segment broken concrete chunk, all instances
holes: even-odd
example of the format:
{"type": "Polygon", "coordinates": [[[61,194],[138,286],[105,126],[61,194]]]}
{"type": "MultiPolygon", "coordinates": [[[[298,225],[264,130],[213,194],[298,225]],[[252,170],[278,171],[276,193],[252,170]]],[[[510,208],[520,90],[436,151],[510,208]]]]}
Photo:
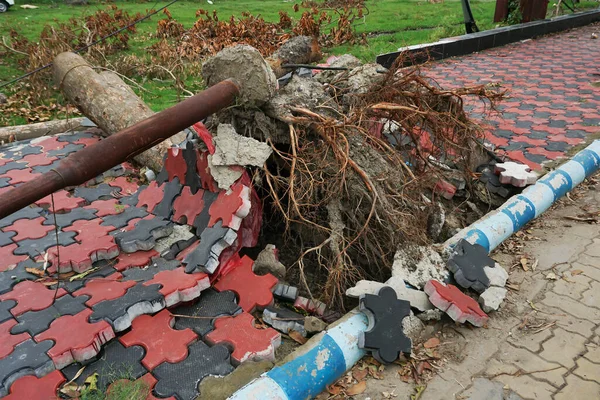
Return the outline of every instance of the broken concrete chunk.
{"type": "Polygon", "coordinates": [[[402,325],[404,334],[414,342],[418,339],[421,333],[425,326],[421,319],[420,319],[411,312],[410,315],[402,320],[402,325]]]}
{"type": "Polygon", "coordinates": [[[261,275],[268,273],[270,273],[280,280],[284,280],[287,272],[285,267],[278,259],[276,246],[272,244],[267,244],[264,249],[258,255],[255,261],[253,266],[253,270],[256,274],[261,275]]]}
{"type": "Polygon", "coordinates": [[[264,108],[266,114],[274,118],[284,119],[293,116],[288,108],[292,106],[309,109],[323,115],[334,117],[340,116],[337,112],[338,106],[334,100],[326,91],[322,84],[311,78],[302,78],[294,75],[286,85],[278,91],[276,95],[264,108]]]}
{"type": "Polygon", "coordinates": [[[219,124],[216,137],[214,138],[215,152],[212,156],[212,164],[216,166],[224,166],[233,165],[262,167],[272,152],[271,147],[267,144],[252,138],[242,136],[237,134],[233,126],[229,124],[219,124]]]}
{"type": "Polygon", "coordinates": [[[219,188],[226,190],[230,188],[242,175],[244,170],[240,167],[222,166],[218,166],[213,164],[212,159],[213,155],[208,155],[208,163],[211,175],[217,183],[219,188]]]}
{"type": "Polygon", "coordinates": [[[508,274],[504,268],[498,263],[495,263],[495,268],[487,267],[489,266],[484,267],[484,271],[489,280],[491,286],[504,287],[508,278],[508,274]]]}
{"type": "Polygon", "coordinates": [[[438,321],[442,319],[443,313],[441,310],[437,309],[432,309],[418,314],[417,316],[420,320],[425,322],[430,321],[438,321]]]}
{"type": "Polygon", "coordinates": [[[304,327],[307,333],[317,333],[323,331],[327,328],[328,324],[320,319],[316,317],[312,316],[307,316],[304,320],[304,327]]]}
{"type": "Polygon", "coordinates": [[[479,304],[481,305],[484,312],[497,311],[500,307],[506,296],[507,290],[501,287],[492,286],[482,293],[479,298],[479,304]]]}
{"type": "Polygon", "coordinates": [[[350,297],[359,297],[364,294],[377,294],[381,288],[387,286],[392,288],[396,292],[398,299],[409,301],[411,306],[421,311],[425,311],[433,308],[433,305],[429,301],[428,296],[422,291],[408,288],[403,280],[398,277],[392,277],[385,283],[364,280],[358,281],[354,287],[346,290],[346,295],[350,297]]]}
{"type": "Polygon", "coordinates": [[[271,307],[267,307],[263,312],[262,318],[265,323],[271,326],[275,329],[286,334],[290,334],[290,331],[295,331],[299,333],[304,337],[306,337],[306,331],[304,325],[304,318],[302,315],[288,309],[271,307]]]}
{"type": "Polygon", "coordinates": [[[444,282],[447,281],[449,275],[441,256],[432,248],[425,246],[411,245],[407,245],[397,251],[394,258],[394,262],[392,266],[392,276],[400,278],[411,285],[418,288],[422,289],[429,280],[434,279],[444,282]]]}
{"type": "MultiPolygon", "coordinates": [[[[342,68],[348,68],[349,71],[362,65],[362,63],[359,59],[352,55],[348,54],[344,54],[331,62],[329,66],[333,67],[342,68]]],[[[347,74],[347,71],[331,70],[324,70],[316,75],[315,78],[318,81],[322,83],[328,83],[341,74],[347,74]]]]}
{"type": "Polygon", "coordinates": [[[237,84],[241,85],[241,93],[238,99],[247,107],[254,107],[262,105],[274,96],[277,86],[277,81],[274,73],[269,65],[255,48],[247,45],[238,45],[225,48],[204,63],[202,67],[202,75],[208,87],[212,86],[227,79],[234,78],[237,84]]]}

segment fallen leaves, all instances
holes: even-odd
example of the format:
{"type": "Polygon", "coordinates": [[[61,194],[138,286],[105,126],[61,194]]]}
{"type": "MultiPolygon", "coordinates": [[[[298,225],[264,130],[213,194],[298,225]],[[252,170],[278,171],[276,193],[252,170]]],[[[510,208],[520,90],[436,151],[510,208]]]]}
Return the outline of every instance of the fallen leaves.
{"type": "Polygon", "coordinates": [[[520,260],[520,263],[522,268],[525,272],[529,271],[528,263],[528,259],[526,257],[522,257],[520,260]]]}
{"type": "Polygon", "coordinates": [[[302,336],[302,334],[296,331],[292,330],[291,329],[288,333],[289,337],[301,345],[306,343],[308,339],[306,337],[302,336]]]}
{"type": "Polygon", "coordinates": [[[440,345],[440,341],[438,338],[434,337],[432,337],[423,344],[424,348],[429,349],[434,348],[440,345]]]}
{"type": "Polygon", "coordinates": [[[366,385],[367,385],[366,381],[362,381],[350,387],[346,390],[346,395],[351,396],[357,395],[363,393],[366,389],[366,385]]]}

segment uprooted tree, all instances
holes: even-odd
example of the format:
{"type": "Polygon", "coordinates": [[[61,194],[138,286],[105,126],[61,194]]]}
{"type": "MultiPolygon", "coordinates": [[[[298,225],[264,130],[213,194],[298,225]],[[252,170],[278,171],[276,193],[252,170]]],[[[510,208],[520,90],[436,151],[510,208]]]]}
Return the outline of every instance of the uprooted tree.
{"type": "MultiPolygon", "coordinates": [[[[344,290],[361,278],[384,279],[389,273],[395,251],[407,243],[428,244],[427,221],[437,202],[435,187],[439,181],[457,173],[468,177],[476,164],[471,158],[483,152],[481,146],[482,130],[464,114],[463,96],[476,96],[493,109],[502,95],[483,86],[444,90],[422,76],[418,68],[401,69],[393,66],[388,72],[373,64],[361,65],[355,58],[347,56],[338,64],[349,68],[342,72],[325,71],[314,78],[294,77],[266,103],[250,108],[240,106],[227,109],[214,116],[207,125],[213,132],[220,123],[232,124],[239,134],[266,141],[274,149],[274,158],[264,165],[262,184],[269,195],[273,208],[285,222],[286,232],[298,242],[297,272],[305,290],[315,289],[314,279],[310,283],[306,277],[307,264],[326,276],[322,288],[326,302],[343,307],[344,290]],[[446,165],[451,160],[452,169],[446,165]]],[[[229,58],[218,68],[220,74],[236,75],[236,68],[243,68],[247,64],[229,58]]],[[[210,83],[219,61],[220,53],[204,69],[205,80],[210,83]]],[[[227,53],[244,54],[246,49],[239,48],[227,53]]]]}

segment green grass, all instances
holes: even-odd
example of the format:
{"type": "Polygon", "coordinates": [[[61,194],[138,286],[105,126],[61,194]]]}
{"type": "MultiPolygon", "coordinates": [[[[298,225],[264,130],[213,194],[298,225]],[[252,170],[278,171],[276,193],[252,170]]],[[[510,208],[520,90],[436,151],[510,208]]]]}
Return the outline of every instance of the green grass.
{"type": "MultiPolygon", "coordinates": [[[[325,55],[351,53],[365,61],[373,62],[378,54],[394,51],[403,46],[436,40],[465,33],[460,0],[447,0],[436,4],[421,0],[367,0],[365,16],[354,24],[357,32],[367,34],[367,44],[357,45],[343,45],[325,50],[325,55]]],[[[59,1],[34,0],[27,2],[40,7],[34,10],[25,10],[15,6],[7,13],[0,16],[0,36],[7,36],[12,28],[32,41],[38,39],[44,25],[67,21],[73,17],[84,17],[113,3],[127,12],[146,14],[150,9],[162,7],[167,1],[148,2],[128,1],[117,1],[109,3],[92,2],[86,6],[70,6],[59,1]]],[[[169,7],[172,16],[186,27],[190,27],[196,20],[195,13],[200,8],[210,11],[216,10],[222,21],[232,15],[240,17],[243,11],[262,16],[266,21],[279,21],[279,11],[287,11],[294,20],[299,18],[303,9],[296,14],[293,10],[294,2],[279,0],[214,0],[213,6],[204,1],[188,1],[182,0],[169,7]]],[[[142,76],[133,77],[145,90],[134,89],[156,112],[178,102],[182,95],[175,87],[173,79],[157,80],[142,76]]],[[[163,18],[161,13],[137,25],[138,32],[130,39],[128,52],[143,58],[147,53],[147,48],[157,40],[151,36],[156,32],[157,21],[163,18]]],[[[492,28],[496,25],[492,21],[495,5],[495,0],[471,0],[471,7],[480,30],[492,28]]],[[[25,72],[18,66],[12,53],[6,52],[7,56],[0,58],[0,82],[9,80],[25,72]]],[[[185,81],[186,88],[193,92],[202,88],[200,77],[190,76],[185,81]]],[[[580,9],[598,6],[596,2],[580,3],[580,9]]],[[[8,124],[24,123],[23,117],[13,117],[8,124]]],[[[12,86],[2,90],[8,95],[12,94],[16,87],[12,86]]]]}

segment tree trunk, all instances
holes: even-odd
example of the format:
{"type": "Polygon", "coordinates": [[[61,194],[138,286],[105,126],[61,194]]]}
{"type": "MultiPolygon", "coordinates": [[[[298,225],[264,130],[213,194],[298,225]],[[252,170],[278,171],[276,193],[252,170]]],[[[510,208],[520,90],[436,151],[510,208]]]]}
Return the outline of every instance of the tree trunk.
{"type": "Polygon", "coordinates": [[[12,142],[13,141],[30,139],[44,136],[53,135],[69,131],[74,131],[83,128],[81,124],[86,118],[82,117],[60,120],[55,120],[26,125],[14,126],[0,128],[0,143],[12,142]]]}
{"type": "MultiPolygon", "coordinates": [[[[98,73],[80,56],[70,52],[65,52],[58,55],[54,60],[53,70],[55,83],[64,94],[81,112],[98,125],[107,135],[111,135],[151,116],[155,113],[134,93],[132,89],[113,72],[105,71],[98,73]]],[[[181,132],[141,154],[134,157],[135,162],[159,172],[162,167],[164,154],[173,144],[177,144],[185,140],[185,135],[181,132]]]]}

